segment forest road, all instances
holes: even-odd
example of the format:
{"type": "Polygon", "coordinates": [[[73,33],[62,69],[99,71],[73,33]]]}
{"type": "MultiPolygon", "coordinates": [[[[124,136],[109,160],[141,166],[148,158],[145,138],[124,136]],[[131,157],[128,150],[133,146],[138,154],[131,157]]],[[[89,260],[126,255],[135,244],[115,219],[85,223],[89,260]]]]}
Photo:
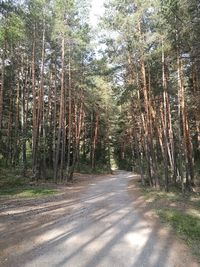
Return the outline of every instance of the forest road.
{"type": "MultiPolygon", "coordinates": [[[[31,237],[20,247],[13,250],[13,255],[9,255],[1,266],[18,267],[60,267],[64,266],[69,267],[173,267],[195,267],[199,266],[193,258],[185,245],[168,230],[163,227],[156,219],[150,218],[148,209],[145,209],[143,198],[136,187],[128,188],[130,180],[139,178],[130,172],[118,171],[113,174],[108,176],[101,180],[90,182],[87,189],[82,192],[76,201],[67,203],[73,206],[70,212],[66,214],[64,205],[62,208],[66,215],[59,218],[53,224],[50,220],[40,224],[37,228],[31,230],[31,237]]],[[[28,234],[26,227],[24,229],[24,235],[28,234]]]]}

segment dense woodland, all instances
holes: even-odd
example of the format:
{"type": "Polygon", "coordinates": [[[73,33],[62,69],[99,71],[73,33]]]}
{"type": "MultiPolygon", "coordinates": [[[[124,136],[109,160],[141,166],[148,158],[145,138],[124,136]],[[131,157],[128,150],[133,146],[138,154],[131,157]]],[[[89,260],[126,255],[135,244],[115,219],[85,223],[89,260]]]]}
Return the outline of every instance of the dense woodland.
{"type": "Polygon", "coordinates": [[[74,171],[80,171],[87,167],[94,171],[98,169],[110,171],[114,162],[120,169],[133,170],[141,174],[142,183],[158,188],[163,187],[168,190],[177,183],[183,191],[190,190],[199,182],[200,170],[200,4],[198,0],[115,0],[105,1],[105,13],[99,22],[98,29],[93,29],[89,22],[90,0],[27,0],[21,1],[7,0],[0,3],[0,160],[0,168],[17,168],[25,175],[31,175],[36,180],[52,178],[56,182],[72,181],[74,171]]]}

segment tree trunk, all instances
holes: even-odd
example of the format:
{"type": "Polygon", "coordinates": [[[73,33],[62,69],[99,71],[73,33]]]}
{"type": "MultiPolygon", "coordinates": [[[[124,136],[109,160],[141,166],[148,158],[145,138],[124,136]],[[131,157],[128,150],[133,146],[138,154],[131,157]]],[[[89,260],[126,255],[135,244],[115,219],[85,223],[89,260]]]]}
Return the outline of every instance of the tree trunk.
{"type": "Polygon", "coordinates": [[[36,97],[35,78],[35,58],[36,40],[36,25],[34,24],[33,36],[32,55],[32,86],[33,102],[32,119],[33,123],[32,136],[32,158],[33,160],[32,165],[33,173],[35,176],[36,172],[36,162],[37,144],[37,113],[36,115],[37,109],[37,101],[36,97]]]}
{"type": "Polygon", "coordinates": [[[3,48],[2,57],[2,61],[1,76],[0,92],[0,130],[2,126],[3,112],[3,104],[4,88],[4,78],[5,72],[4,74],[5,70],[5,47],[3,48]]]}
{"type": "Polygon", "coordinates": [[[164,147],[163,156],[164,164],[165,182],[165,189],[168,193],[169,189],[169,181],[168,162],[168,138],[167,131],[168,127],[167,112],[167,84],[165,66],[165,57],[164,53],[163,40],[162,42],[162,73],[163,91],[163,116],[161,113],[161,118],[163,118],[162,122],[163,128],[163,141],[164,147]]]}
{"type": "Polygon", "coordinates": [[[96,146],[98,134],[99,117],[99,116],[98,112],[97,114],[96,112],[95,123],[94,134],[92,144],[92,151],[91,162],[91,166],[94,171],[95,165],[95,156],[96,146]]]}
{"type": "Polygon", "coordinates": [[[42,57],[41,62],[40,81],[40,89],[38,102],[37,117],[37,131],[36,135],[37,145],[39,149],[39,155],[37,155],[36,164],[39,168],[40,172],[42,171],[43,176],[45,177],[46,173],[46,162],[45,143],[45,139],[44,110],[44,70],[45,50],[45,24],[43,21],[43,27],[42,46],[42,57]]]}
{"type": "Polygon", "coordinates": [[[61,86],[60,103],[59,121],[58,132],[57,141],[55,157],[54,175],[54,181],[57,182],[58,164],[60,152],[61,139],[63,127],[64,115],[63,113],[64,109],[65,94],[64,81],[64,72],[65,63],[64,65],[65,53],[65,39],[63,34],[62,39],[62,46],[61,50],[62,56],[61,58],[62,62],[61,82],[61,86]]]}
{"type": "Polygon", "coordinates": [[[193,62],[192,65],[192,75],[193,91],[194,107],[193,111],[194,113],[195,125],[195,129],[196,133],[195,133],[196,153],[197,160],[200,160],[200,103],[200,90],[198,76],[196,62],[193,62]]]}
{"type": "Polygon", "coordinates": [[[184,89],[183,78],[182,63],[178,53],[177,62],[178,70],[179,90],[179,98],[180,112],[182,123],[183,135],[184,153],[186,168],[186,185],[187,189],[191,190],[191,185],[193,185],[194,181],[193,161],[193,156],[191,139],[190,134],[189,126],[186,108],[185,101],[185,94],[184,89]]]}
{"type": "Polygon", "coordinates": [[[68,141],[67,160],[67,178],[70,182],[72,180],[72,176],[70,170],[71,152],[71,143],[72,125],[72,92],[71,69],[71,48],[69,43],[69,45],[69,77],[68,84],[69,82],[68,91],[68,139],[67,137],[68,141]]]}
{"type": "Polygon", "coordinates": [[[22,157],[23,171],[23,175],[26,176],[27,159],[26,154],[26,112],[25,108],[27,88],[27,72],[24,71],[24,63],[25,65],[24,59],[24,55],[22,60],[22,64],[21,73],[23,78],[24,76],[24,83],[21,84],[22,87],[21,92],[21,104],[22,102],[21,109],[21,118],[22,136],[22,157]]]}

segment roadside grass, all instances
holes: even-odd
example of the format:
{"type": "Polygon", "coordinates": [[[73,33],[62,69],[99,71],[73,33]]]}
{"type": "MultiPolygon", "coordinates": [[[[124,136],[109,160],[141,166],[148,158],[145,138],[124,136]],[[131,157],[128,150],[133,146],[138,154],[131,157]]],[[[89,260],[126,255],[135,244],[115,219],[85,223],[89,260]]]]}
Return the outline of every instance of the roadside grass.
{"type": "Polygon", "coordinates": [[[156,209],[156,212],[160,218],[162,222],[170,226],[177,233],[179,237],[185,240],[186,242],[190,247],[193,254],[197,257],[199,262],[200,262],[200,216],[196,216],[189,211],[183,212],[173,209],[168,209],[162,208],[164,209],[156,209]]]}
{"type": "Polygon", "coordinates": [[[190,205],[198,209],[200,209],[200,194],[189,194],[191,193],[186,194],[182,194],[181,192],[174,188],[171,192],[159,191],[149,187],[142,187],[143,194],[149,203],[150,202],[155,203],[155,202],[160,200],[164,200],[168,201],[172,203],[178,203],[183,204],[190,205]]]}
{"type": "Polygon", "coordinates": [[[145,198],[148,204],[160,218],[161,222],[169,226],[172,230],[176,232],[179,237],[186,241],[191,249],[192,253],[196,256],[198,261],[200,262],[200,195],[196,194],[183,194],[175,189],[171,192],[157,191],[154,189],[142,187],[142,191],[145,198]]]}
{"type": "Polygon", "coordinates": [[[9,198],[37,198],[44,197],[48,196],[53,195],[57,192],[55,189],[44,188],[38,187],[29,188],[27,187],[15,187],[17,188],[0,189],[0,198],[4,197],[9,198]]]}
{"type": "Polygon", "coordinates": [[[46,187],[48,186],[37,184],[39,185],[30,185],[30,179],[22,176],[15,170],[16,171],[12,170],[1,169],[0,176],[0,198],[40,198],[52,195],[57,193],[56,189],[50,188],[46,187]]]}

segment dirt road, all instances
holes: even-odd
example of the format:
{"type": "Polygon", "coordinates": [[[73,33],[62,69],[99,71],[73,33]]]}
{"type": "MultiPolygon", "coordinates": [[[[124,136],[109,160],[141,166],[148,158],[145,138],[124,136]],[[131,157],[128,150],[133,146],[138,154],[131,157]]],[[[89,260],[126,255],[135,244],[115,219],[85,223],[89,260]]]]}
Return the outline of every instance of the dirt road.
{"type": "Polygon", "coordinates": [[[113,175],[109,175],[101,179],[94,179],[94,181],[90,181],[86,190],[82,188],[78,194],[71,189],[71,194],[69,198],[61,197],[55,198],[44,203],[35,203],[31,202],[23,203],[23,209],[16,206],[16,202],[12,209],[12,204],[1,212],[0,229],[0,239],[1,261],[0,266],[19,267],[59,267],[63,266],[70,267],[141,267],[198,267],[193,258],[185,245],[154,219],[150,219],[148,210],[145,206],[137,188],[133,186],[128,190],[129,181],[135,176],[127,172],[118,172],[113,175]]]}

